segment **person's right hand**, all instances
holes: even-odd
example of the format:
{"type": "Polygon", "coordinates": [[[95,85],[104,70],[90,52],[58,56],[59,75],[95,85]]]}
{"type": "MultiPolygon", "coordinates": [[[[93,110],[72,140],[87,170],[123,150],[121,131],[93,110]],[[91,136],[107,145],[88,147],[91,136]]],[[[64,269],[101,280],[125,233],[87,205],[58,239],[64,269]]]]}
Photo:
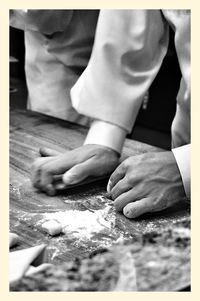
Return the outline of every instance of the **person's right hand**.
{"type": "Polygon", "coordinates": [[[113,172],[119,163],[119,157],[118,153],[111,149],[100,145],[93,144],[89,144],[80,147],[76,149],[61,154],[55,151],[44,148],[40,148],[40,154],[44,157],[37,158],[33,164],[32,169],[32,182],[33,186],[46,193],[50,195],[56,195],[55,181],[56,177],[61,176],[63,182],[66,188],[69,185],[76,184],[82,181],[88,177],[93,176],[97,177],[99,176],[108,175],[113,172]]]}

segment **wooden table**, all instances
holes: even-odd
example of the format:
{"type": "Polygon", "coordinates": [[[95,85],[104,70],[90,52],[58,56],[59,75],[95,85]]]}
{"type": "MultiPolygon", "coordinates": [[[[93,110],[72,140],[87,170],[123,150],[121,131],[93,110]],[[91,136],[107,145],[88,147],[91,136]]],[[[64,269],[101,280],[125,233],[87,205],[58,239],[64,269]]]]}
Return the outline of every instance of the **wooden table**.
{"type": "MultiPolygon", "coordinates": [[[[77,188],[72,189],[64,193],[54,197],[50,197],[42,193],[34,190],[30,182],[30,171],[32,162],[38,155],[38,151],[39,147],[44,146],[61,151],[71,150],[81,145],[87,132],[86,128],[37,113],[25,110],[11,109],[10,116],[10,231],[18,234],[21,240],[19,244],[15,249],[20,249],[45,243],[47,246],[47,258],[49,262],[58,263],[72,259],[78,256],[81,257],[91,252],[101,248],[108,247],[122,240],[129,241],[136,235],[154,231],[159,231],[180,221],[188,220],[190,215],[189,209],[186,204],[170,209],[163,213],[144,216],[135,220],[130,220],[115,211],[112,205],[112,201],[106,198],[106,181],[104,180],[77,188]],[[68,218],[73,215],[79,224],[74,231],[70,225],[66,229],[65,233],[55,237],[51,237],[42,230],[41,224],[45,219],[56,215],[68,218]],[[88,218],[90,222],[89,228],[84,231],[85,224],[81,224],[88,218]],[[94,234],[91,230],[92,221],[94,224],[94,234]]],[[[134,155],[146,152],[161,151],[161,149],[135,141],[127,139],[123,151],[124,156],[134,155]]]]}

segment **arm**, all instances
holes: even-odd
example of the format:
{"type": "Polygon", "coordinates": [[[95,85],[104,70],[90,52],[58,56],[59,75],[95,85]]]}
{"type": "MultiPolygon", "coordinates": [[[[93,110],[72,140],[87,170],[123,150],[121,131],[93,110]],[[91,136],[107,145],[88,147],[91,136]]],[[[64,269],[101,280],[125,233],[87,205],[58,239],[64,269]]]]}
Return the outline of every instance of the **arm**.
{"type": "Polygon", "coordinates": [[[168,28],[162,17],[160,11],[128,10],[107,10],[101,11],[97,27],[95,42],[93,51],[88,66],[72,90],[71,93],[73,104],[79,113],[83,114],[98,120],[93,123],[86,139],[85,144],[82,148],[69,152],[55,158],[42,159],[34,164],[33,183],[37,188],[47,191],[47,186],[53,182],[54,175],[59,174],[63,174],[63,180],[66,185],[72,182],[72,174],[74,184],[89,176],[107,174],[111,173],[118,164],[118,158],[117,153],[120,153],[127,132],[131,131],[134,122],[146,91],[155,77],[159,69],[167,49],[168,41],[168,28]]]}
{"type": "Polygon", "coordinates": [[[111,176],[108,185],[108,189],[114,201],[115,208],[119,211],[123,211],[124,215],[130,218],[135,218],[147,212],[154,212],[163,210],[185,200],[190,198],[190,156],[189,145],[185,145],[190,141],[190,59],[190,16],[188,12],[184,12],[171,10],[172,11],[165,11],[164,14],[170,24],[172,24],[175,31],[175,44],[183,78],[178,97],[176,115],[173,123],[172,130],[173,144],[177,147],[171,151],[160,153],[154,153],[144,154],[139,156],[131,157],[123,162],[114,172],[111,176]]]}
{"type": "Polygon", "coordinates": [[[79,113],[119,126],[127,132],[130,132],[134,123],[146,91],[149,87],[154,79],[161,65],[167,50],[168,42],[168,27],[163,18],[159,10],[146,11],[144,10],[101,10],[99,17],[93,50],[88,66],[72,89],[71,94],[73,105],[79,113]]]}

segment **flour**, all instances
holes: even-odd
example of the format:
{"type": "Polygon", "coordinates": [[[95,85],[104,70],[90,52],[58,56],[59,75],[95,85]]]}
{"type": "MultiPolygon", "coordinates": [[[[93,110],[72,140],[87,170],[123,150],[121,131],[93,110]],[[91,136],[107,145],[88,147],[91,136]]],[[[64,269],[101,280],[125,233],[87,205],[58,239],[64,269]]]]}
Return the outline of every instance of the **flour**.
{"type": "Polygon", "coordinates": [[[103,233],[105,229],[111,230],[115,225],[115,216],[109,213],[111,207],[107,207],[101,210],[97,210],[94,212],[87,210],[84,211],[74,210],[61,211],[53,213],[47,213],[43,214],[43,220],[52,220],[50,219],[57,220],[62,226],[62,232],[69,235],[72,235],[77,238],[87,239],[91,239],[93,235],[99,233],[103,233]]]}
{"type": "MultiPolygon", "coordinates": [[[[44,242],[48,244],[48,258],[51,260],[57,260],[57,258],[63,254],[71,253],[75,256],[79,256],[85,252],[90,253],[98,249],[107,248],[116,243],[120,243],[129,238],[130,235],[125,232],[119,225],[117,218],[116,212],[109,202],[107,204],[105,198],[99,199],[100,198],[90,199],[87,198],[87,207],[78,205],[76,209],[60,210],[55,212],[49,211],[37,213],[26,212],[21,219],[35,231],[43,231],[42,226],[46,221],[56,220],[61,224],[62,230],[60,235],[52,237],[44,236],[44,242]],[[81,211],[81,207],[87,209],[81,211]]],[[[66,203],[72,203],[68,200],[65,200],[66,203]]]]}

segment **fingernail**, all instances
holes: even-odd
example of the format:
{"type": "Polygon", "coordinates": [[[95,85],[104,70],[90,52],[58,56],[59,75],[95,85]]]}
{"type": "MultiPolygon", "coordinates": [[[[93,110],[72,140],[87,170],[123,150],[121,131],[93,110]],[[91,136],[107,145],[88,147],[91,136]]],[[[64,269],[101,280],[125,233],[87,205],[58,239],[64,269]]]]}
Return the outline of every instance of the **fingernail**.
{"type": "Polygon", "coordinates": [[[130,215],[130,211],[126,211],[125,209],[124,214],[124,215],[128,217],[130,215]]]}
{"type": "Polygon", "coordinates": [[[132,211],[127,208],[124,208],[123,210],[123,214],[128,218],[130,218],[132,214],[132,211]]]}
{"type": "Polygon", "coordinates": [[[110,193],[111,189],[111,181],[109,179],[107,186],[107,192],[110,193]]]}
{"type": "Polygon", "coordinates": [[[57,190],[61,190],[66,189],[66,184],[62,183],[59,183],[55,184],[56,191],[57,190]]]}
{"type": "Polygon", "coordinates": [[[131,213],[130,211],[127,211],[123,214],[128,218],[132,218],[131,213]]]}

